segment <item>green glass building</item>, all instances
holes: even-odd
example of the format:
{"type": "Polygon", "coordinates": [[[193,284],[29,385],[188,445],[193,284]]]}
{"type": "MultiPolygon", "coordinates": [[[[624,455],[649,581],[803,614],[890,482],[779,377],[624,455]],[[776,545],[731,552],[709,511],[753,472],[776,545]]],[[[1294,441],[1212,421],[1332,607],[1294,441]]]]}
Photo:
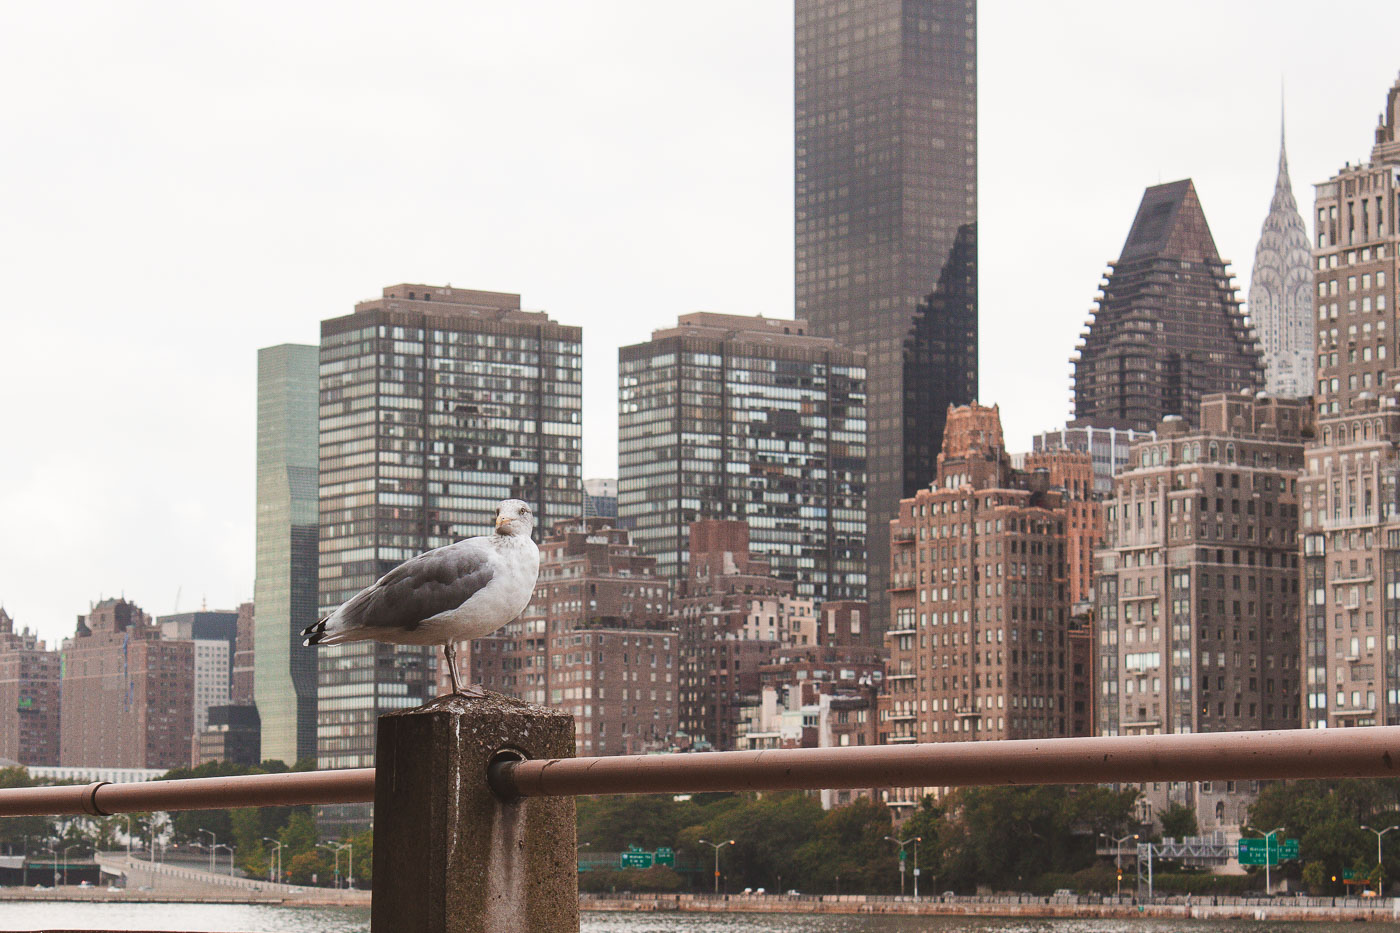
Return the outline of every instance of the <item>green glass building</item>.
{"type": "Polygon", "coordinates": [[[318,346],[283,344],[258,351],[257,465],[254,692],[262,722],[261,759],[281,759],[289,764],[316,754],[316,654],[302,646],[298,632],[317,620],[318,540],[318,346]]]}

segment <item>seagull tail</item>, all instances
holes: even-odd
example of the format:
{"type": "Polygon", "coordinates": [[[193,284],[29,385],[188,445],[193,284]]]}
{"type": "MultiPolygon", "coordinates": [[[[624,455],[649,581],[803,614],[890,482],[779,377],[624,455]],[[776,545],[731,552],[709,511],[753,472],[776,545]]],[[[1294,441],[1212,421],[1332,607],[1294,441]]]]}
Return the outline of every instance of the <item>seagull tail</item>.
{"type": "Polygon", "coordinates": [[[304,629],[300,634],[305,637],[303,644],[305,646],[310,646],[317,645],[326,639],[326,627],[329,616],[304,629]]]}

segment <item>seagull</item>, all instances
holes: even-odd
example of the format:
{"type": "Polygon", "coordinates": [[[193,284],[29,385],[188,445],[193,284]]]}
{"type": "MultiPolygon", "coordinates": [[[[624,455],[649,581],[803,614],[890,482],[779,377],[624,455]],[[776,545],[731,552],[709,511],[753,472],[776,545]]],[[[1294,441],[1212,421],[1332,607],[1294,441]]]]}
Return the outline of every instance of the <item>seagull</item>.
{"type": "Polygon", "coordinates": [[[486,695],[480,687],[462,688],[456,664],[455,642],[487,636],[517,617],[530,601],[538,575],[539,551],[530,534],[535,524],[529,505],[519,499],[506,499],[497,508],[494,533],[465,539],[427,552],[405,561],[321,620],[302,631],[305,646],[367,640],[397,644],[442,645],[451,677],[453,694],[478,697],[486,695]]]}

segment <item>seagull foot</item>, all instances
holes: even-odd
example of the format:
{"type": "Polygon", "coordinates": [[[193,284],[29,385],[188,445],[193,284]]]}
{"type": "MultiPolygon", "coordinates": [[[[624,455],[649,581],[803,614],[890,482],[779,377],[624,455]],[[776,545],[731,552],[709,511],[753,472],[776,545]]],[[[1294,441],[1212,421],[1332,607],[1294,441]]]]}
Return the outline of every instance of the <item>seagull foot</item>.
{"type": "Polygon", "coordinates": [[[484,699],[487,695],[485,688],[480,684],[471,684],[473,685],[462,686],[453,691],[452,695],[475,699],[484,699]]]}

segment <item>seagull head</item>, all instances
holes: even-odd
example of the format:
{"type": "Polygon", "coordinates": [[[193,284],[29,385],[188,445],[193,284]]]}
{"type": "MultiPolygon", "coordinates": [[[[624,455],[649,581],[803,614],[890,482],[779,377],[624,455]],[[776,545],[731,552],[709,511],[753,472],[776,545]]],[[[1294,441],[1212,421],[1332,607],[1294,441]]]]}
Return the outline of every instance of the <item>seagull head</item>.
{"type": "Polygon", "coordinates": [[[508,499],[501,502],[498,507],[495,519],[496,534],[507,535],[520,535],[529,536],[534,525],[534,520],[532,510],[528,504],[518,499],[508,499]]]}

